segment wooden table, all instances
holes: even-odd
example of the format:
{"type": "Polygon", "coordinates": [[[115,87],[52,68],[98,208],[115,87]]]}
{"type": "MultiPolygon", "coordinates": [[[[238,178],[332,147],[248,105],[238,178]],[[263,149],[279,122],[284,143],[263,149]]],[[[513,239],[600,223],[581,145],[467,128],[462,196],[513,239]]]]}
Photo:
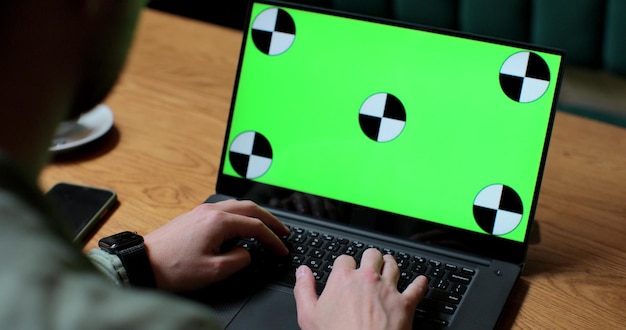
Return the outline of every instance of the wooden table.
{"type": "MultiPolygon", "coordinates": [[[[146,10],[125,71],[107,102],[115,114],[115,129],[89,150],[59,157],[44,172],[40,180],[42,189],[47,189],[60,180],[110,188],[119,194],[120,206],[88,244],[88,248],[96,246],[97,239],[124,230],[132,230],[145,234],[203,201],[214,189],[240,46],[241,32],[146,10]]],[[[536,217],[540,225],[541,242],[531,246],[526,267],[504,315],[502,328],[592,328],[613,329],[626,327],[626,213],[626,130],[564,113],[557,113],[556,121],[536,217]]]]}

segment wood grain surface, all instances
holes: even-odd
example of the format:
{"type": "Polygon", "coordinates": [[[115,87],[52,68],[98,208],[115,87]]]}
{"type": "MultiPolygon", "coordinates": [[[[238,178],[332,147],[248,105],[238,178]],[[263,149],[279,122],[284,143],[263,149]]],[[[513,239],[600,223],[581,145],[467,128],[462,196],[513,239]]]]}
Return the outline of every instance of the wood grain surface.
{"type": "MultiPolygon", "coordinates": [[[[152,11],[145,10],[127,66],[112,94],[105,102],[115,113],[115,127],[105,137],[84,149],[56,156],[40,177],[40,185],[44,191],[57,182],[64,181],[109,188],[118,192],[120,205],[89,242],[87,248],[95,247],[99,238],[125,230],[147,233],[200,203],[214,191],[215,183],[241,42],[242,32],[152,11]]],[[[541,241],[530,246],[526,267],[506,309],[501,328],[530,329],[616,329],[626,327],[626,212],[626,129],[559,112],[556,119],[536,217],[541,241]]]]}

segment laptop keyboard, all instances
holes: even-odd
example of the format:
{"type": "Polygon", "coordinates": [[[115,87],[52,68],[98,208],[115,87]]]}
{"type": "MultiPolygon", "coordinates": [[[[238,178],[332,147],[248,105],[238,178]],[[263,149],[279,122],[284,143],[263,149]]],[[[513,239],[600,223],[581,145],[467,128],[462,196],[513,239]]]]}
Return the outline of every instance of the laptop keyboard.
{"type": "Polygon", "coordinates": [[[428,291],[416,310],[416,317],[445,327],[453,316],[476,272],[474,269],[426,257],[363,242],[293,226],[290,226],[290,235],[281,238],[290,250],[288,257],[278,258],[265,251],[261,245],[254,239],[245,239],[238,243],[248,250],[252,257],[251,271],[268,276],[275,282],[290,286],[295,285],[295,271],[301,264],[310,267],[317,282],[318,294],[322,291],[332,269],[334,261],[338,256],[344,254],[352,256],[359,262],[363,252],[369,248],[377,248],[381,253],[393,255],[398,264],[400,271],[399,290],[403,291],[409,283],[419,275],[423,275],[428,278],[429,286],[428,291]]]}

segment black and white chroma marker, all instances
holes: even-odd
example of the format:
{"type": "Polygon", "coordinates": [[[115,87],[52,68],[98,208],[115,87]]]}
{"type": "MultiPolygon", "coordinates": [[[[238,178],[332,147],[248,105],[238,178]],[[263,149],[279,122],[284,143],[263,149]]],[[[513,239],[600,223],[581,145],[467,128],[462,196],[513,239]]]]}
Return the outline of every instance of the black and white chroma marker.
{"type": "Polygon", "coordinates": [[[393,95],[388,93],[377,93],[367,98],[361,106],[359,113],[359,124],[364,134],[371,139],[377,142],[387,142],[393,140],[399,136],[405,127],[406,121],[406,111],[401,101],[393,95]]]}
{"type": "Polygon", "coordinates": [[[500,184],[495,184],[486,187],[479,192],[474,201],[473,212],[476,223],[486,232],[493,235],[504,235],[514,230],[521,222],[523,214],[523,205],[520,197],[511,187],[500,184]]]}
{"type": "Polygon", "coordinates": [[[500,70],[500,84],[503,91],[509,98],[517,102],[524,103],[532,102],[540,98],[546,91],[550,83],[550,73],[548,65],[542,57],[535,53],[531,52],[518,52],[507,58],[500,70]]]}
{"type": "Polygon", "coordinates": [[[258,178],[267,172],[271,166],[273,154],[271,145],[266,137],[259,133],[251,131],[247,131],[238,135],[231,144],[229,151],[229,157],[230,163],[236,173],[245,178],[250,179],[258,178]]]}
{"type": "Polygon", "coordinates": [[[288,50],[295,41],[296,31],[295,23],[293,19],[285,10],[277,8],[271,8],[263,11],[256,17],[252,25],[251,32],[252,39],[256,47],[265,54],[273,56],[282,54],[288,50]]]}

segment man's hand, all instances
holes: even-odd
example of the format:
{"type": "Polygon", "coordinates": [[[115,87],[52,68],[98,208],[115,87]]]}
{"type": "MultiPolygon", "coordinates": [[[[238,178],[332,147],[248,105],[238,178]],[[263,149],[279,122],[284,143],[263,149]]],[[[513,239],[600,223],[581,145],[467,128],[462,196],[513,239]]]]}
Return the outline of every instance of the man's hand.
{"type": "Polygon", "coordinates": [[[267,211],[252,202],[230,200],[213,204],[202,204],[191,211],[180,216],[145,237],[146,248],[155,276],[158,288],[174,291],[183,291],[201,288],[224,279],[247,266],[250,262],[250,256],[246,250],[239,247],[222,253],[219,248],[226,242],[232,239],[255,237],[275,254],[284,255],[289,253],[279,237],[288,234],[289,229],[267,211]]]}
{"type": "Polygon", "coordinates": [[[366,330],[375,329],[410,329],[416,306],[426,292],[427,286],[427,280],[423,275],[416,278],[401,294],[397,289],[397,284],[399,277],[399,270],[397,264],[392,256],[387,255],[383,257],[377,249],[369,249],[364,252],[360,267],[356,270],[356,261],[351,257],[344,255],[337,258],[324,290],[318,299],[315,288],[315,282],[311,270],[306,266],[302,266],[296,270],[296,285],[294,289],[298,314],[298,323],[303,330],[329,329],[362,329],[366,330]]]}

